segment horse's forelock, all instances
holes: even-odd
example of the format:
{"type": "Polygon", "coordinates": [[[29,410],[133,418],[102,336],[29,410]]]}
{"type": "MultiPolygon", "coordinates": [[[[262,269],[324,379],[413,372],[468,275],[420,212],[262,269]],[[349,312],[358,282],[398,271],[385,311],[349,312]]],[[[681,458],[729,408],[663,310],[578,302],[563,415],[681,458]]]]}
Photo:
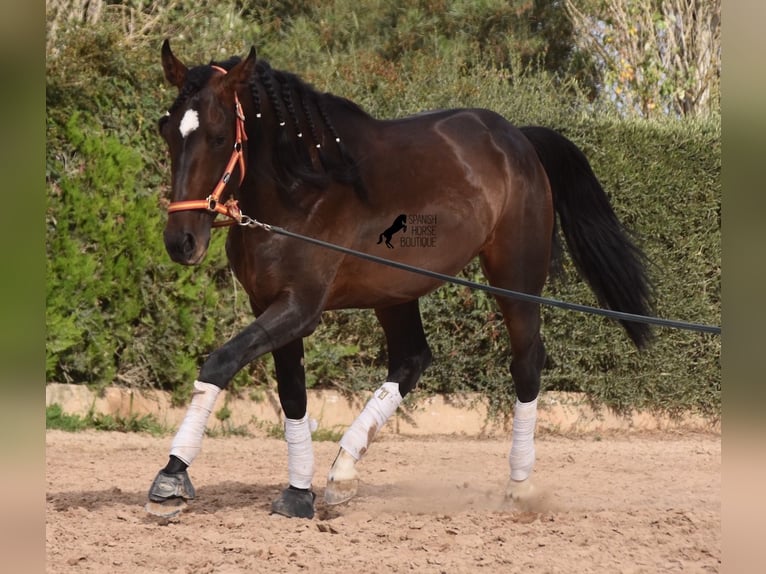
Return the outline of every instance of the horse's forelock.
{"type": "Polygon", "coordinates": [[[177,109],[185,103],[190,98],[201,90],[210,80],[214,73],[212,66],[216,66],[229,71],[241,61],[241,57],[234,56],[221,62],[211,61],[209,65],[196,66],[188,70],[185,82],[179,94],[170,109],[172,111],[177,109]]]}
{"type": "Polygon", "coordinates": [[[233,56],[223,61],[211,61],[209,66],[216,66],[224,69],[230,71],[235,66],[242,61],[242,58],[238,56],[233,56]]]}

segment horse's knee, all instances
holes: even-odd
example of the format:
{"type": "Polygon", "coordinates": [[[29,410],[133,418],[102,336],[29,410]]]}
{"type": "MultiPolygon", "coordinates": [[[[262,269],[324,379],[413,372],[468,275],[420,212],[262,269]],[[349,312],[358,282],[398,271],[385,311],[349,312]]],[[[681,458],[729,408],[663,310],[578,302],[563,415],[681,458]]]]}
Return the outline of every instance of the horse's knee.
{"type": "Polygon", "coordinates": [[[199,380],[215,385],[222,389],[226,389],[231,379],[236,373],[236,366],[237,360],[232,352],[224,346],[212,352],[204,362],[200,370],[199,380]]]}
{"type": "Polygon", "coordinates": [[[268,331],[257,321],[248,326],[220,347],[211,353],[204,362],[200,371],[199,379],[225,389],[231,380],[242,367],[268,349],[272,341],[268,331]]]}
{"type": "Polygon", "coordinates": [[[307,411],[307,399],[304,391],[303,397],[289,398],[282,398],[280,393],[280,402],[285,416],[289,419],[300,419],[304,417],[307,411]]]}

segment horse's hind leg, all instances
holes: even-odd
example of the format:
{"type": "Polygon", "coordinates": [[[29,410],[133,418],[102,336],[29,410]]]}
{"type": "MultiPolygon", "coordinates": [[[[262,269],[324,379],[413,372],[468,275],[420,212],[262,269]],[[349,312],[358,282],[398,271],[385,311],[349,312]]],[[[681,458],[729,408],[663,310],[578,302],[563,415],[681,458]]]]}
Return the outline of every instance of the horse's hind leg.
{"type": "Polygon", "coordinates": [[[324,500],[329,504],[340,504],[352,498],[357,492],[358,481],[355,466],[358,461],[367,451],[374,437],[389,417],[396,411],[404,396],[415,387],[420,376],[431,363],[432,355],[427,343],[419,311],[418,300],[377,310],[376,315],[385,332],[388,352],[388,371],[387,380],[373,395],[361,413],[347,430],[341,440],[339,452],[329,472],[324,500]]]}
{"type": "MultiPolygon", "coordinates": [[[[540,309],[538,304],[502,297],[496,297],[510,337],[512,359],[510,369],[517,397],[514,408],[512,442],[509,458],[510,474],[507,496],[517,499],[531,493],[530,479],[535,460],[534,434],[537,414],[537,401],[540,385],[540,376],[545,360],[545,350],[540,335],[540,309]]],[[[482,254],[481,261],[488,279],[492,285],[535,295],[540,295],[547,275],[549,248],[548,236],[535,245],[523,243],[514,250],[507,244],[508,250],[498,245],[482,254]]]]}
{"type": "Polygon", "coordinates": [[[531,485],[529,481],[535,461],[534,435],[537,415],[537,401],[540,385],[540,374],[545,361],[545,351],[540,335],[540,318],[539,305],[522,302],[511,303],[499,301],[511,339],[512,359],[510,369],[517,396],[513,415],[512,442],[509,456],[510,472],[507,495],[515,499],[523,498],[531,492],[531,485]]]}

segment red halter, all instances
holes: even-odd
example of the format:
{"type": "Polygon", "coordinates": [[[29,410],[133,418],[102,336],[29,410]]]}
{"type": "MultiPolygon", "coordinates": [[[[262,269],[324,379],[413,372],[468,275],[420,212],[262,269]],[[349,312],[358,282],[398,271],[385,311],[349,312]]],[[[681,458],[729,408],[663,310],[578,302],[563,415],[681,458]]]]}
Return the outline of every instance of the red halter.
{"type": "MultiPolygon", "coordinates": [[[[235,91],[234,98],[236,119],[235,126],[235,142],[232,154],[221,178],[210,195],[206,199],[174,202],[169,205],[167,213],[192,210],[204,210],[214,213],[219,213],[231,219],[212,222],[214,227],[232,225],[239,222],[242,217],[237,202],[233,197],[221,205],[220,198],[226,185],[229,181],[234,167],[238,164],[240,168],[240,186],[244,180],[246,171],[245,162],[243,154],[243,141],[247,141],[244,122],[245,118],[238,96],[235,91]]],[[[217,66],[211,66],[216,70],[226,74],[226,70],[217,66]]]]}

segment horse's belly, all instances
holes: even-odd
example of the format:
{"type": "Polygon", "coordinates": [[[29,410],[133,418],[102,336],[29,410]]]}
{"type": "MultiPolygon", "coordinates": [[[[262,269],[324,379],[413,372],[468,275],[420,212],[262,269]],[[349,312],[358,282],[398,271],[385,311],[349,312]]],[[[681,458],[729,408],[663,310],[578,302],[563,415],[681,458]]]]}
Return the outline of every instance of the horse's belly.
{"type": "MultiPolygon", "coordinates": [[[[443,281],[426,275],[389,266],[384,263],[368,261],[348,255],[340,267],[331,287],[326,307],[330,309],[351,308],[369,308],[384,307],[413,300],[429,293],[441,285],[443,281]]],[[[408,237],[395,237],[390,241],[394,247],[375,255],[393,262],[407,265],[411,267],[450,276],[456,275],[475,257],[481,246],[481,241],[465,241],[462,245],[450,247],[448,241],[441,245],[439,236],[412,236],[408,237]]]]}
{"type": "Polygon", "coordinates": [[[341,281],[334,285],[325,308],[329,310],[336,309],[359,308],[383,308],[413,300],[429,293],[441,285],[442,281],[421,277],[413,277],[412,273],[402,271],[391,274],[398,279],[394,281],[386,281],[381,279],[377,282],[359,282],[341,281]]]}

